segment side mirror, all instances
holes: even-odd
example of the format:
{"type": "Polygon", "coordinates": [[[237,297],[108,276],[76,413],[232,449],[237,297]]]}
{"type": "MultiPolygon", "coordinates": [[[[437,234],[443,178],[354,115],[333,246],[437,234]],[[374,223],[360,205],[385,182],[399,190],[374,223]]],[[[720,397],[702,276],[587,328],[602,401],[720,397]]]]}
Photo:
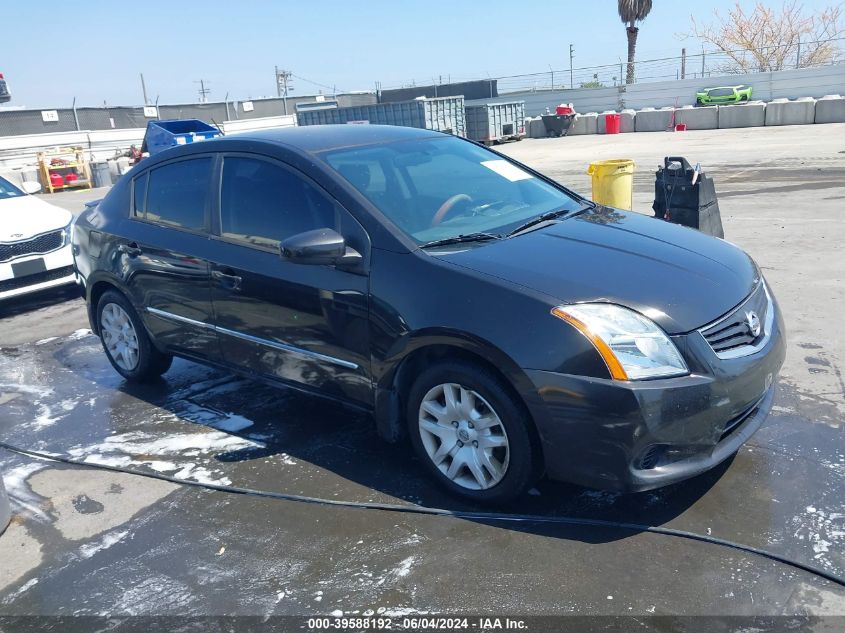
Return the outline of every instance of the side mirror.
{"type": "Polygon", "coordinates": [[[39,192],[42,190],[42,186],[39,182],[35,181],[24,181],[21,188],[26,194],[34,194],[39,192]]]}
{"type": "Polygon", "coordinates": [[[282,257],[294,263],[315,265],[342,264],[348,265],[358,263],[361,259],[361,255],[351,247],[347,247],[343,236],[332,229],[324,228],[309,231],[294,235],[282,241],[280,247],[282,257]]]}

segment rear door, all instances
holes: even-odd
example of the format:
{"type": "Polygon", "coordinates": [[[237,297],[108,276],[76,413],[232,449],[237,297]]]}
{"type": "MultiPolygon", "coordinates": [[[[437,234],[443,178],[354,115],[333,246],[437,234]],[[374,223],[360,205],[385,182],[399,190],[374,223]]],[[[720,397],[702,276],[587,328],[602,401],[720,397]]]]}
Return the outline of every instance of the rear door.
{"type": "Polygon", "coordinates": [[[212,297],[221,352],[225,361],[246,370],[340,397],[366,403],[372,402],[369,362],[368,315],[368,278],[365,265],[357,270],[343,270],[334,266],[294,264],[281,258],[278,243],[287,237],[313,229],[332,228],[343,234],[349,244],[369,260],[369,240],[364,230],[345,209],[305,175],[284,164],[255,154],[227,154],[222,157],[220,188],[216,198],[215,227],[217,243],[211,267],[212,297]]]}
{"type": "Polygon", "coordinates": [[[174,351],[196,357],[217,359],[219,351],[213,325],[209,269],[207,254],[212,244],[210,239],[212,192],[217,160],[214,155],[199,155],[166,163],[138,174],[132,182],[132,239],[126,239],[118,246],[121,272],[134,304],[139,307],[146,325],[157,342],[174,351]]]}

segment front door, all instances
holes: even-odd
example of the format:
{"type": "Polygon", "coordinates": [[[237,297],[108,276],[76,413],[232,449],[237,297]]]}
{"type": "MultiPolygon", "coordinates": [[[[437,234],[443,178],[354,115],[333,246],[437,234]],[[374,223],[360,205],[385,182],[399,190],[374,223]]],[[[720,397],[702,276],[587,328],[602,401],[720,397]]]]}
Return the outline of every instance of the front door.
{"type": "Polygon", "coordinates": [[[278,250],[281,239],[316,228],[335,228],[368,260],[369,244],[363,228],[338,204],[313,182],[286,165],[251,155],[224,155],[216,217],[217,244],[211,266],[212,299],[221,353],[225,361],[246,370],[347,399],[369,404],[373,401],[369,367],[368,312],[368,276],[362,271],[342,270],[330,265],[301,265],[283,260],[278,250]]]}

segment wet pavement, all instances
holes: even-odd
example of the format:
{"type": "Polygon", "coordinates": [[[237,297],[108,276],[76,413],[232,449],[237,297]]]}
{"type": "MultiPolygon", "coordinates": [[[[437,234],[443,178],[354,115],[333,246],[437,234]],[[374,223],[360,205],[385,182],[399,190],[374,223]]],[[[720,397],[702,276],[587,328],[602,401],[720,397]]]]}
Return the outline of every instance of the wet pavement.
{"type": "MultiPolygon", "coordinates": [[[[707,614],[845,613],[845,591],[830,582],[779,563],[714,545],[647,533],[591,527],[502,523],[317,506],[205,490],[127,475],[40,461],[1,451],[0,465],[16,511],[12,526],[0,540],[0,561],[24,549],[28,556],[0,574],[0,614],[267,614],[352,613],[381,608],[395,614],[469,610],[476,612],[647,614],[687,612],[707,614]]],[[[471,510],[434,488],[407,449],[381,443],[366,415],[179,360],[160,382],[140,387],[124,383],[105,360],[97,338],[83,328],[65,337],[0,350],[0,440],[37,451],[195,481],[335,499],[413,504],[471,510]]],[[[813,421],[816,405],[780,386],[775,414],[730,463],[687,483],[636,495],[618,495],[545,482],[507,512],[605,519],[682,529],[765,549],[845,576],[844,456],[838,428],[813,421]]]]}
{"type": "MultiPolygon", "coordinates": [[[[501,614],[718,615],[845,614],[845,589],[818,576],[766,558],[717,545],[635,530],[462,519],[321,506],[209,490],[125,474],[38,460],[0,449],[0,470],[12,499],[14,520],[0,539],[0,615],[252,615],[484,613],[501,614]]],[[[435,488],[408,448],[382,443],[366,414],[179,360],[161,381],[143,386],[128,385],[112,369],[88,327],[80,299],[49,292],[0,308],[0,441],[74,459],[191,481],[344,500],[474,510],[435,488]]],[[[788,240],[771,221],[774,210],[759,202],[798,193],[772,192],[761,196],[727,195],[723,207],[727,237],[754,252],[781,301],[790,333],[788,359],[778,386],[773,414],[733,459],[698,479],[634,496],[600,492],[545,481],[507,512],[608,520],[685,530],[764,549],[845,578],[845,387],[839,367],[845,358],[841,333],[829,332],[845,305],[842,293],[824,284],[837,281],[843,263],[833,241],[813,243],[806,227],[792,225],[788,240]],[[800,259],[813,256],[830,262],[825,278],[812,279],[800,259]],[[754,229],[746,219],[754,213],[768,219],[754,229]]],[[[813,219],[835,217],[830,189],[814,188],[808,175],[804,192],[818,207],[813,219]]],[[[535,152],[527,141],[508,151],[535,152]]],[[[747,182],[723,190],[746,190],[747,182]]]]}

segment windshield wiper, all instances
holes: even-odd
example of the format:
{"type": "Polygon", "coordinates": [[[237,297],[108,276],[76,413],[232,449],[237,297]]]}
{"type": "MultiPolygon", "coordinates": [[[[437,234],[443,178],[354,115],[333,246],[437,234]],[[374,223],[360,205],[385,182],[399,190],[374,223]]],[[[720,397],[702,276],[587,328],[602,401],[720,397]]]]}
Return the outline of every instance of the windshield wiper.
{"type": "Polygon", "coordinates": [[[468,242],[473,242],[489,240],[497,240],[502,238],[502,235],[482,232],[473,232],[475,233],[463,234],[447,238],[432,241],[422,244],[420,248],[424,248],[454,244],[468,242]]]}
{"type": "Polygon", "coordinates": [[[565,209],[559,209],[544,213],[535,217],[519,226],[507,234],[506,237],[511,237],[530,228],[548,221],[565,216],[569,217],[595,207],[595,203],[585,200],[583,205],[577,209],[573,210],[565,209]]]}

